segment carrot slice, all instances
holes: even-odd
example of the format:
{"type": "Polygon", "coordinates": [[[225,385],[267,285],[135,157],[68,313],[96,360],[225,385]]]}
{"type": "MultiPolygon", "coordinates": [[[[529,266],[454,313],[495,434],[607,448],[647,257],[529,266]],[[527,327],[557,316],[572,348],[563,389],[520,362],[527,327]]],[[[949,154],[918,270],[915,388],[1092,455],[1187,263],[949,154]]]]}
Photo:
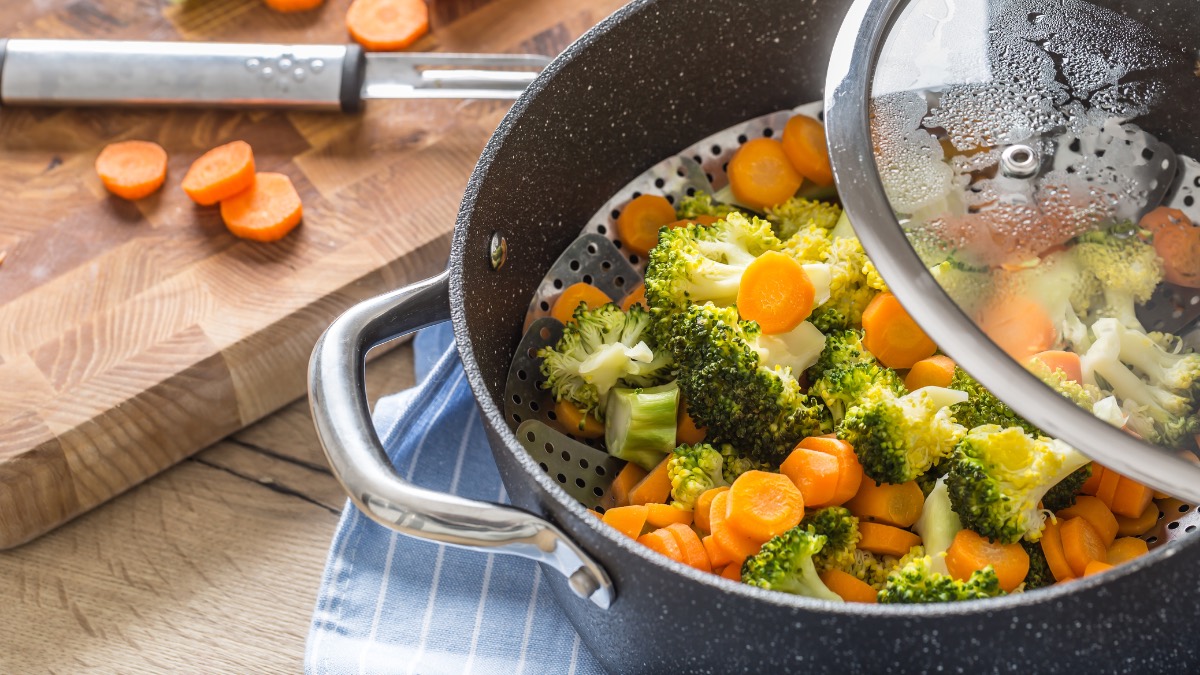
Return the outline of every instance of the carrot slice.
{"type": "Polygon", "coordinates": [[[670,494],[671,485],[667,469],[669,455],[631,489],[629,495],[630,504],[665,503],[670,494]]]}
{"type": "Polygon", "coordinates": [[[1170,283],[1190,288],[1200,288],[1200,229],[1188,222],[1168,224],[1162,227],[1155,233],[1153,242],[1155,250],[1163,262],[1165,280],[1170,283]]]}
{"type": "Polygon", "coordinates": [[[787,476],[763,471],[751,470],[741,475],[733,482],[728,493],[726,523],[730,527],[746,537],[760,544],[798,525],[804,514],[804,501],[801,492],[787,476]]]}
{"type": "Polygon", "coordinates": [[[665,529],[658,529],[638,537],[637,541],[651,549],[673,560],[686,564],[682,550],[675,536],[669,531],[665,529]]]}
{"type": "Polygon", "coordinates": [[[264,172],[256,174],[253,186],[221,202],[220,207],[221,216],[226,226],[236,237],[262,242],[271,242],[283,238],[300,223],[302,216],[302,206],[300,198],[290,178],[284,174],[264,172]]]}
{"type": "Polygon", "coordinates": [[[666,198],[658,195],[643,194],[631,200],[622,210],[616,222],[617,231],[621,241],[627,248],[643,256],[658,244],[660,229],[677,220],[674,208],[666,198]]]}
{"type": "Polygon", "coordinates": [[[1087,564],[1094,560],[1106,560],[1106,548],[1101,537],[1085,518],[1072,518],[1063,522],[1060,528],[1060,533],[1064,554],[1073,574],[1078,577],[1082,577],[1087,564]]]}
{"type": "Polygon", "coordinates": [[[1052,372],[1061,370],[1068,379],[1075,382],[1082,382],[1082,372],[1080,356],[1076,353],[1058,350],[1051,350],[1038,353],[1031,357],[1031,361],[1037,361],[1044,365],[1052,372]]]}
{"type": "Polygon", "coordinates": [[[633,305],[641,305],[644,309],[648,309],[645,295],[645,287],[644,283],[639,283],[636,287],[623,298],[620,305],[623,312],[628,312],[633,305]]]}
{"type": "Polygon", "coordinates": [[[106,189],[113,194],[128,200],[135,200],[145,197],[159,189],[165,180],[167,169],[167,152],[155,142],[136,140],[130,140],[109,144],[100,152],[95,161],[95,169],[106,189]]]}
{"type": "Polygon", "coordinates": [[[741,583],[741,564],[737,564],[729,563],[722,571],[720,576],[727,579],[741,583]]]}
{"type": "Polygon", "coordinates": [[[1121,564],[1129,561],[1148,553],[1148,546],[1146,542],[1141,539],[1134,537],[1123,537],[1114,541],[1112,545],[1108,547],[1104,560],[1110,564],[1115,565],[1121,564]]]}
{"type": "Polygon", "coordinates": [[[757,138],[744,143],[733,156],[728,164],[727,173],[731,188],[739,203],[757,210],[780,204],[793,196],[802,184],[804,178],[794,168],[783,147],[779,142],[769,138],[757,138]]]}
{"type": "Polygon", "coordinates": [[[686,400],[681,399],[677,421],[677,431],[676,440],[677,444],[694,444],[702,442],[706,438],[707,432],[705,427],[698,427],[693,419],[688,412],[686,406],[686,400]]]}
{"type": "Polygon", "coordinates": [[[1139,223],[1140,228],[1148,231],[1151,236],[1155,235],[1161,228],[1170,226],[1185,225],[1192,225],[1191,221],[1186,214],[1179,210],[1164,206],[1160,206],[1143,216],[1139,223]]]}
{"type": "Polygon", "coordinates": [[[1122,477],[1114,471],[1106,468],[1100,480],[1095,497],[1096,496],[1111,509],[1111,505],[1120,481],[1122,477]]]}
{"type": "Polygon", "coordinates": [[[920,517],[924,503],[924,495],[915,480],[901,484],[878,484],[870,478],[862,481],[858,493],[844,505],[862,521],[878,522],[903,528],[911,527],[920,517]]]}
{"type": "Polygon", "coordinates": [[[710,508],[710,525],[712,532],[711,538],[714,546],[720,549],[724,554],[716,556],[709,555],[711,560],[729,560],[731,564],[741,565],[746,558],[756,553],[761,546],[761,542],[755,542],[732,530],[727,526],[729,491],[723,491],[715,497],[710,508]]]}
{"type": "Polygon", "coordinates": [[[717,495],[728,490],[728,486],[722,486],[705,491],[698,497],[695,504],[694,521],[695,526],[701,530],[707,532],[711,532],[711,521],[710,517],[711,509],[714,500],[717,495]]]}
{"type": "Polygon", "coordinates": [[[862,467],[852,446],[845,441],[838,439],[832,434],[822,436],[805,438],[799,443],[798,447],[831,455],[837,458],[839,464],[838,473],[838,480],[833,496],[826,505],[843,505],[859,491],[863,478],[863,472],[862,467]]]}
{"type": "Polygon", "coordinates": [[[1042,305],[1033,299],[1018,295],[1008,295],[1004,299],[991,303],[978,316],[976,322],[980,329],[998,346],[1020,363],[1025,363],[1031,357],[1052,347],[1057,337],[1055,326],[1042,305]]]}
{"type": "Polygon", "coordinates": [[[603,514],[602,521],[624,534],[634,539],[638,539],[647,523],[648,510],[646,506],[637,505],[617,507],[609,509],[603,514]]]}
{"type": "Polygon", "coordinates": [[[1075,578],[1070,565],[1067,560],[1062,542],[1059,523],[1048,520],[1045,525],[1041,539],[1040,544],[1052,574],[1059,583],[1075,578]]]}
{"type": "Polygon", "coordinates": [[[559,295],[551,308],[550,315],[554,318],[565,324],[573,321],[573,314],[581,303],[586,305],[587,309],[595,309],[612,302],[611,298],[601,290],[587,283],[579,282],[565,288],[559,295]]]}
{"type": "Polygon", "coordinates": [[[918,535],[903,529],[880,523],[866,522],[860,522],[859,527],[861,538],[857,548],[873,553],[899,557],[908,553],[913,546],[920,545],[921,539],[918,535]]]}
{"type": "Polygon", "coordinates": [[[720,567],[729,565],[732,558],[724,548],[717,544],[713,537],[710,535],[702,538],[701,541],[705,548],[710,560],[710,564],[715,567],[720,567]]]}
{"type": "Polygon", "coordinates": [[[936,345],[915,322],[892,293],[881,293],[869,303],[862,316],[862,324],[864,332],[863,344],[879,361],[889,368],[898,369],[910,368],[919,361],[933,355],[937,349],[936,345]]]}
{"type": "Polygon", "coordinates": [[[324,0],[264,0],[264,4],[269,8],[277,12],[288,13],[308,11],[316,8],[323,4],[324,0]]]}
{"type": "Polygon", "coordinates": [[[868,584],[854,576],[838,569],[830,569],[820,573],[819,577],[826,587],[847,602],[877,603],[877,591],[868,584]]]}
{"type": "Polygon", "coordinates": [[[741,319],[756,321],[764,334],[780,334],[792,331],[811,314],[815,297],[815,288],[810,278],[800,263],[794,257],[775,251],[768,251],[752,261],[743,274],[738,291],[736,303],[741,319]]]}
{"type": "Polygon", "coordinates": [[[681,509],[669,504],[649,503],[645,505],[648,510],[647,522],[651,527],[660,528],[666,527],[672,524],[679,524],[690,525],[693,520],[693,511],[681,509]]]}
{"type": "Polygon", "coordinates": [[[788,477],[800,491],[805,505],[810,508],[817,508],[830,505],[835,494],[839,476],[839,462],[837,457],[801,447],[796,447],[780,467],[780,473],[788,477]]]}
{"type": "Polygon", "coordinates": [[[784,128],[781,140],[784,151],[797,172],[810,181],[819,186],[826,187],[833,185],[834,181],[830,158],[828,152],[824,127],[818,120],[802,115],[796,115],[789,119],[784,128]]]}
{"type": "Polygon", "coordinates": [[[712,572],[712,567],[706,549],[697,534],[687,525],[680,523],[671,523],[665,527],[676,539],[682,552],[685,564],[705,572],[712,572]]]}
{"type": "Polygon", "coordinates": [[[1090,576],[1112,569],[1114,565],[1097,560],[1093,560],[1088,562],[1084,570],[1083,576],[1085,577],[1090,576]]]}
{"type": "Polygon", "coordinates": [[[1128,517],[1139,517],[1152,500],[1153,496],[1153,490],[1123,475],[1119,480],[1115,489],[1110,507],[1113,513],[1128,517]]]}
{"type": "Polygon", "coordinates": [[[255,182],[255,164],[252,147],[244,141],[238,140],[214,148],[202,155],[192,163],[181,184],[183,191],[197,204],[208,206],[229,198],[253,186],[255,182]]]}
{"type": "Polygon", "coordinates": [[[614,480],[609,491],[615,506],[624,506],[629,505],[629,492],[649,473],[633,462],[629,462],[623,467],[614,480]]]}
{"type": "Polygon", "coordinates": [[[423,0],[354,0],[347,11],[346,26],[352,38],[368,51],[394,51],[406,48],[428,32],[429,26],[428,8],[423,0]]]}
{"type": "Polygon", "coordinates": [[[598,519],[603,519],[603,514],[593,509],[587,509],[588,513],[598,519]]]}
{"type": "Polygon", "coordinates": [[[1093,496],[1082,495],[1076,498],[1076,502],[1070,507],[1061,510],[1056,513],[1057,518],[1064,521],[1071,518],[1081,517],[1088,521],[1100,536],[1105,547],[1111,545],[1117,536],[1119,525],[1116,518],[1106,505],[1099,499],[1093,496]]]}
{"type": "Polygon", "coordinates": [[[935,355],[919,361],[912,365],[904,381],[906,387],[910,392],[928,386],[949,387],[955,371],[956,365],[954,361],[945,355],[935,355]]]}
{"type": "Polygon", "coordinates": [[[1161,512],[1157,504],[1152,501],[1137,518],[1129,518],[1122,516],[1115,516],[1118,524],[1118,535],[1124,537],[1136,537],[1144,534],[1154,527],[1158,520],[1161,512]]]}
{"type": "Polygon", "coordinates": [[[1094,496],[1097,494],[1105,469],[1097,463],[1093,462],[1091,475],[1080,488],[1080,493],[1084,495],[1090,495],[1094,496]]]}
{"type": "Polygon", "coordinates": [[[969,579],[972,573],[991,565],[995,571],[1001,587],[1006,592],[1011,592],[1023,583],[1029,571],[1030,561],[1028,554],[1019,543],[1003,544],[990,541],[971,530],[963,529],[958,532],[946,553],[945,563],[951,576],[959,580],[969,579]]]}
{"type": "Polygon", "coordinates": [[[585,415],[575,404],[565,399],[556,402],[554,408],[556,417],[565,432],[576,437],[585,439],[600,438],[604,436],[604,425],[590,413],[585,415]]]}

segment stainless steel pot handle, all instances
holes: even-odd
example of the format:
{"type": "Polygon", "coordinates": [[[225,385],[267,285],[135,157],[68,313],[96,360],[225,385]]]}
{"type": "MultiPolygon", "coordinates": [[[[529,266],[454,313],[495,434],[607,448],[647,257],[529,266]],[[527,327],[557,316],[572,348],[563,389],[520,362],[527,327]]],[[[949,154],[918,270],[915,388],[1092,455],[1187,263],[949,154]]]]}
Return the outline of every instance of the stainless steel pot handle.
{"type": "Polygon", "coordinates": [[[606,572],[556,526],[528,512],[513,507],[466,499],[418,487],[403,479],[389,461],[372,424],[364,387],[366,353],[373,347],[449,318],[448,270],[432,278],[359,303],[337,318],[317,341],[309,366],[309,398],[317,432],[333,471],[356,506],[376,522],[408,536],[463,547],[519,556],[545,563],[563,574],[574,592],[607,610],[616,592],[606,572]]]}

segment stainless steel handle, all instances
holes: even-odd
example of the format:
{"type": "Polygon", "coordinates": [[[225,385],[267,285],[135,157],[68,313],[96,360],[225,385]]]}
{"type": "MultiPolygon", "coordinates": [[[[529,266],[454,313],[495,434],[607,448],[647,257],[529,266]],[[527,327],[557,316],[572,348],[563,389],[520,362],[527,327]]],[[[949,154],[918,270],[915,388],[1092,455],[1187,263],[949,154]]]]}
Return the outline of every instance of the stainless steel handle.
{"type": "Polygon", "coordinates": [[[7,105],[124,105],[272,107],[353,111],[361,101],[364,54],[357,45],[275,45],[218,43],[8,39],[0,59],[0,103],[7,105]]]}
{"type": "Polygon", "coordinates": [[[606,572],[556,526],[532,514],[513,507],[470,500],[418,487],[401,478],[387,457],[373,427],[364,388],[365,358],[368,349],[449,317],[448,271],[438,276],[357,304],[333,322],[316,344],[309,367],[309,400],[318,434],[334,473],[356,506],[375,521],[404,535],[469,548],[520,556],[544,563],[563,573],[575,593],[606,609],[614,598],[614,588],[606,572]]]}

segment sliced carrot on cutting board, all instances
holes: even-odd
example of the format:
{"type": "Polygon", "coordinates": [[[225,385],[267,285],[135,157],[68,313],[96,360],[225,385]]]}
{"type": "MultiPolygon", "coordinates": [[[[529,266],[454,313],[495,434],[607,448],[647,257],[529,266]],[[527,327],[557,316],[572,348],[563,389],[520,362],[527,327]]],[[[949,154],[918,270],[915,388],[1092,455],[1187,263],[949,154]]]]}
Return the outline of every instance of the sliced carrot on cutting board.
{"type": "Polygon", "coordinates": [[[346,26],[352,38],[368,51],[394,51],[404,49],[426,34],[429,28],[429,12],[424,0],[354,0],[347,11],[346,26]]]}
{"type": "Polygon", "coordinates": [[[220,207],[221,216],[226,226],[236,237],[262,242],[271,242],[283,238],[300,223],[302,216],[302,206],[300,198],[290,178],[284,174],[264,172],[256,174],[253,186],[221,202],[220,207]]]}
{"type": "Polygon", "coordinates": [[[185,193],[198,204],[208,206],[229,198],[253,186],[255,182],[255,161],[251,146],[244,141],[238,140],[211,149],[194,161],[185,175],[181,185],[185,193]]]}
{"type": "Polygon", "coordinates": [[[130,140],[109,144],[100,152],[95,161],[95,169],[106,189],[113,194],[128,200],[141,199],[156,191],[164,182],[167,170],[167,153],[159,144],[148,141],[130,140]]]}

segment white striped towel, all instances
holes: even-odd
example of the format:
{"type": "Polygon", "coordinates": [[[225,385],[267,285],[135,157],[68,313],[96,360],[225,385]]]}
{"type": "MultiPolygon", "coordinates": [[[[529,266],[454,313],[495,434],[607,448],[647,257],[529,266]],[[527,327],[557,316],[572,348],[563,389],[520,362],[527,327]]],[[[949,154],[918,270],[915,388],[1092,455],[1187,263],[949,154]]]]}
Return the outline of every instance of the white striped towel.
{"type": "MultiPolygon", "coordinates": [[[[376,524],[347,502],[332,543],[307,640],[305,670],[311,674],[442,673],[579,673],[603,672],[544,586],[540,568],[533,562],[508,556],[480,553],[411,539],[376,524]]],[[[389,456],[402,475],[421,486],[484,501],[508,502],[487,442],[471,390],[467,383],[448,322],[423,330],[415,340],[417,387],[379,401],[374,422],[389,456]]]]}

